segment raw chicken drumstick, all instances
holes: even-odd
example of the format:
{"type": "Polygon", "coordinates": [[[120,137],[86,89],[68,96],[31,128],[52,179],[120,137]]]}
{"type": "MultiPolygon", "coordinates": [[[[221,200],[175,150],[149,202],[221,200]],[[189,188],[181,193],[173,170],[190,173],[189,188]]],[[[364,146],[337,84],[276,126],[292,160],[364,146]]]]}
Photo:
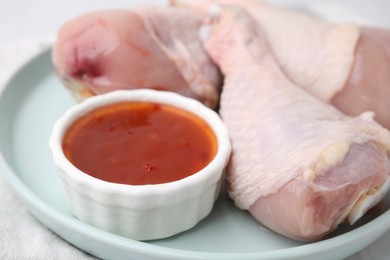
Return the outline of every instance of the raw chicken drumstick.
{"type": "Polygon", "coordinates": [[[206,50],[220,67],[225,79],[221,97],[220,113],[230,132],[233,148],[232,158],[227,170],[228,192],[238,207],[249,211],[256,219],[269,228],[291,238],[301,240],[314,240],[322,237],[336,228],[346,217],[352,224],[383,198],[390,186],[390,133],[372,119],[372,113],[368,112],[356,117],[346,116],[333,107],[317,99],[292,83],[280,69],[269,48],[264,33],[252,18],[242,9],[231,7],[222,8],[214,7],[210,21],[200,30],[206,50]]]}
{"type": "Polygon", "coordinates": [[[263,29],[275,57],[281,68],[291,81],[321,99],[334,105],[343,112],[350,115],[358,115],[366,111],[372,111],[376,114],[374,119],[390,130],[390,115],[389,111],[390,89],[390,31],[379,28],[368,28],[360,27],[353,23],[349,23],[338,25],[331,24],[301,12],[273,5],[261,0],[247,0],[243,1],[233,0],[203,0],[199,1],[183,0],[171,0],[171,4],[177,6],[184,6],[205,15],[210,4],[215,2],[233,4],[244,7],[256,20],[263,29]]]}
{"type": "Polygon", "coordinates": [[[203,17],[192,11],[176,7],[154,7],[152,8],[140,8],[132,10],[117,10],[89,13],[68,22],[61,28],[55,45],[53,49],[53,62],[59,76],[75,97],[80,100],[92,95],[104,93],[119,89],[148,88],[173,91],[199,100],[208,106],[213,108],[217,105],[221,78],[219,71],[206,54],[197,36],[198,29],[202,23],[203,17]]]}

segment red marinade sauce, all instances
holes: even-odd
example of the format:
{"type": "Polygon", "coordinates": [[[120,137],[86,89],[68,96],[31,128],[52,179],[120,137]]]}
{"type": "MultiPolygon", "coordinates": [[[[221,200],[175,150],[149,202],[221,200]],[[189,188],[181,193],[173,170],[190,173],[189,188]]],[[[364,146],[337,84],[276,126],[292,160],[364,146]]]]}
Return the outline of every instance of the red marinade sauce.
{"type": "Polygon", "coordinates": [[[209,164],[216,154],[217,148],[217,141],[214,133],[206,122],[192,113],[169,105],[143,102],[125,102],[109,105],[96,109],[79,118],[69,127],[64,136],[62,146],[65,155],[72,164],[80,170],[92,176],[105,181],[116,183],[136,185],[157,184],[176,181],[191,175],[199,171],[209,164]]]}

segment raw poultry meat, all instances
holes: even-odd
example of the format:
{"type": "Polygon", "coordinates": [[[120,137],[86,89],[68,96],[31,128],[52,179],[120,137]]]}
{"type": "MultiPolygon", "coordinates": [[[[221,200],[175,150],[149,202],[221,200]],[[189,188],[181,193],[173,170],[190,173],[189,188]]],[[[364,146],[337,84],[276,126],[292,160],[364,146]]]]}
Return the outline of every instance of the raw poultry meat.
{"type": "Polygon", "coordinates": [[[53,62],[59,76],[77,99],[83,99],[92,95],[100,94],[119,89],[148,88],[173,91],[199,100],[208,106],[213,108],[217,105],[221,78],[218,68],[214,65],[204,50],[198,38],[196,33],[203,20],[202,16],[186,9],[170,7],[145,7],[132,10],[114,10],[89,13],[68,22],[61,28],[55,45],[53,49],[53,62]]]}
{"type": "Polygon", "coordinates": [[[220,67],[225,79],[221,99],[220,113],[230,132],[233,148],[233,154],[227,170],[228,192],[238,207],[247,210],[258,220],[269,228],[293,239],[304,240],[319,239],[336,228],[346,217],[352,224],[369,209],[383,198],[390,186],[390,133],[372,119],[372,113],[367,112],[357,117],[346,116],[333,107],[314,97],[292,83],[281,70],[270,50],[264,33],[252,18],[242,9],[231,7],[222,8],[214,6],[208,23],[200,30],[206,50],[220,67]]]}
{"type": "Polygon", "coordinates": [[[205,14],[211,3],[235,4],[245,8],[257,21],[263,29],[268,40],[272,51],[282,70],[293,82],[324,101],[330,102],[343,112],[350,115],[357,115],[367,111],[373,111],[378,122],[390,129],[390,115],[389,110],[390,90],[390,31],[382,28],[368,28],[360,27],[354,23],[347,23],[339,25],[334,25],[302,12],[273,5],[261,0],[247,0],[243,1],[233,0],[204,0],[200,1],[182,0],[171,0],[171,4],[175,6],[185,6],[205,14]]]}

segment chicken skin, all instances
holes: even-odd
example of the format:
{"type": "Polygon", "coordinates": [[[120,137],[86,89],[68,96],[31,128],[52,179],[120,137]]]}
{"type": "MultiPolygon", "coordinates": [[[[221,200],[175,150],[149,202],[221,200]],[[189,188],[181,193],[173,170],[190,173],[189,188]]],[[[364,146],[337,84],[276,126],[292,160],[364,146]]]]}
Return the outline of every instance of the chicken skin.
{"type": "Polygon", "coordinates": [[[149,8],[145,7],[132,10],[114,10],[89,13],[76,18],[66,23],[59,32],[53,51],[53,62],[59,76],[78,101],[93,95],[101,94],[119,89],[149,88],[159,90],[172,91],[198,100],[212,108],[217,107],[220,89],[221,76],[217,68],[206,54],[196,33],[203,21],[202,16],[182,8],[164,7],[149,8]]]}
{"type": "Polygon", "coordinates": [[[248,211],[265,226],[288,237],[299,240],[316,240],[331,232],[345,219],[354,224],[368,209],[380,201],[389,189],[390,161],[389,157],[390,145],[390,132],[373,120],[373,113],[367,112],[357,117],[349,117],[295,85],[282,71],[269,48],[265,34],[247,12],[237,7],[222,7],[214,6],[208,23],[202,28],[201,33],[206,50],[220,67],[225,79],[221,99],[220,113],[229,130],[232,142],[233,151],[231,160],[227,170],[228,192],[238,207],[248,211]]]}

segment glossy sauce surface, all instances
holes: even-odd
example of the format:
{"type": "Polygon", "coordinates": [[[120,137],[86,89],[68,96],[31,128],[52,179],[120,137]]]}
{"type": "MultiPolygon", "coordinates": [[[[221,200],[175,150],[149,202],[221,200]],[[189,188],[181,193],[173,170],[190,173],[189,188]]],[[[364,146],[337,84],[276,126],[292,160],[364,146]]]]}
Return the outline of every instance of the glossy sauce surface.
{"type": "Polygon", "coordinates": [[[166,183],[178,180],[194,174],[206,166],[214,158],[217,148],[217,141],[215,136],[208,124],[197,116],[184,110],[167,105],[151,103],[124,102],[99,108],[90,112],[76,120],[67,130],[63,139],[63,151],[68,160],[80,170],[96,178],[110,182],[137,185],[166,183]]]}

